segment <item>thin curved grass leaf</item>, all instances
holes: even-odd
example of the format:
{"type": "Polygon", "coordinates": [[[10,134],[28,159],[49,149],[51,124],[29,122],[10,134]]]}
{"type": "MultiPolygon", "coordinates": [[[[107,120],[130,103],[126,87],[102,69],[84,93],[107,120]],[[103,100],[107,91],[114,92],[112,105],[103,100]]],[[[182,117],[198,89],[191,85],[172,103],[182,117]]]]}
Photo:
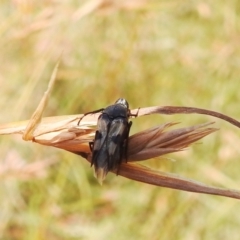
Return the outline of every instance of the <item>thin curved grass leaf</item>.
{"type": "Polygon", "coordinates": [[[175,174],[171,173],[162,172],[154,170],[142,165],[134,163],[130,163],[128,164],[122,164],[118,174],[127,178],[138,181],[158,186],[170,188],[186,191],[192,192],[209,194],[223,196],[233,198],[240,199],[240,191],[233,190],[220,188],[209,186],[194,180],[181,177],[175,174]]]}

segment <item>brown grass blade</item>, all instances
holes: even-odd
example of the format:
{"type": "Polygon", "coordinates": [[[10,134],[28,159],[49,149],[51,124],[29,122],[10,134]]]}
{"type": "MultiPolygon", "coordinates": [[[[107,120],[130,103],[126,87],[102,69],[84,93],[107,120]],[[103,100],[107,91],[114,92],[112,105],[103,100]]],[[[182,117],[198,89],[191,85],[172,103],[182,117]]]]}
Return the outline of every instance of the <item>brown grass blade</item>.
{"type": "Polygon", "coordinates": [[[204,109],[193,107],[189,107],[169,106],[155,106],[153,107],[149,107],[137,109],[132,110],[131,112],[132,114],[136,114],[138,111],[138,116],[141,116],[155,114],[165,114],[169,115],[176,114],[199,114],[212,116],[223,120],[228,122],[240,128],[240,122],[237,120],[226,115],[215,111],[204,109]]]}
{"type": "Polygon", "coordinates": [[[186,191],[192,192],[209,194],[223,196],[233,198],[240,199],[240,191],[220,188],[205,185],[205,184],[195,181],[191,179],[184,178],[172,173],[169,173],[157,171],[154,170],[136,163],[129,163],[127,164],[122,164],[118,174],[127,178],[138,181],[158,186],[170,188],[186,191]]]}

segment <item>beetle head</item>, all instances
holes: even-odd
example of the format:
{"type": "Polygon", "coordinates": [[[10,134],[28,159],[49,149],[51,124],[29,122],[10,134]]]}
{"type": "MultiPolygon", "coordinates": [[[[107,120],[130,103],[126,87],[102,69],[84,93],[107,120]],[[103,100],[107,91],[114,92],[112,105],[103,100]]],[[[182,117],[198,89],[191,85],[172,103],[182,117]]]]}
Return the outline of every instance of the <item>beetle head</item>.
{"type": "Polygon", "coordinates": [[[116,104],[120,104],[127,108],[128,109],[129,109],[129,105],[127,101],[125,101],[127,100],[123,98],[119,98],[115,103],[116,104]]]}

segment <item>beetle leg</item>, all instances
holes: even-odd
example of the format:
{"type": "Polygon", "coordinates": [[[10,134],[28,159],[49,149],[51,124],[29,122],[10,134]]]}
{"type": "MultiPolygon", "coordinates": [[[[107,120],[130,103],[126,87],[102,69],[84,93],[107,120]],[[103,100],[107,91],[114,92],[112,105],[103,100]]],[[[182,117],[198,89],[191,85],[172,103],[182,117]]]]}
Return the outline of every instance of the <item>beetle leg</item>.
{"type": "Polygon", "coordinates": [[[89,146],[92,153],[91,166],[94,165],[94,160],[93,162],[94,157],[93,159],[94,153],[94,147],[95,141],[99,141],[99,134],[100,136],[99,131],[96,131],[95,136],[95,140],[91,142],[89,142],[89,146]]]}
{"type": "Polygon", "coordinates": [[[89,147],[92,153],[93,150],[94,142],[89,142],[89,147]]]}
{"type": "Polygon", "coordinates": [[[125,156],[124,155],[125,159],[126,163],[127,163],[127,159],[128,149],[128,141],[129,137],[130,129],[132,125],[132,121],[131,120],[128,124],[128,129],[127,130],[125,144],[123,145],[125,145],[124,150],[124,154],[125,156]]]}
{"type": "Polygon", "coordinates": [[[136,118],[138,115],[140,108],[141,107],[139,107],[136,114],[131,114],[130,112],[129,116],[134,117],[136,118]]]}
{"type": "Polygon", "coordinates": [[[132,127],[132,123],[131,120],[128,124],[127,129],[128,127],[126,134],[126,139],[122,146],[122,149],[123,151],[120,151],[120,159],[118,167],[116,173],[116,175],[118,175],[120,168],[120,167],[122,160],[123,157],[125,158],[125,162],[127,163],[127,159],[128,147],[128,141],[131,125],[132,127]],[[123,156],[123,152],[124,150],[124,156],[123,156]]]}
{"type": "Polygon", "coordinates": [[[100,112],[104,110],[104,108],[100,108],[102,109],[95,110],[84,114],[83,115],[79,120],[77,124],[78,125],[79,125],[82,119],[87,115],[96,113],[100,112]]]}
{"type": "MultiPolygon", "coordinates": [[[[89,142],[89,147],[91,152],[93,152],[94,142],[89,142]]],[[[93,160],[91,158],[91,167],[93,164],[93,160]]]]}

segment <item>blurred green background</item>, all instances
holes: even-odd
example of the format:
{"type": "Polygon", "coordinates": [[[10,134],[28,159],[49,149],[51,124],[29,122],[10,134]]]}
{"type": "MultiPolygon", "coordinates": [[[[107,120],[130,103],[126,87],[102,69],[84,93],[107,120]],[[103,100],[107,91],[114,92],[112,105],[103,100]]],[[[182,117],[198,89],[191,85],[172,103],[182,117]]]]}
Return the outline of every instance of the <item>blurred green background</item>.
{"type": "MultiPolygon", "coordinates": [[[[218,111],[240,119],[239,105],[240,101],[240,2],[236,0],[222,1],[188,1],[166,0],[162,1],[124,0],[81,1],[71,0],[54,1],[44,0],[0,0],[0,124],[28,119],[36,107],[46,89],[53,67],[61,55],[61,62],[55,87],[44,116],[53,116],[83,113],[112,104],[120,96],[128,100],[132,108],[160,105],[170,105],[193,106],[218,111]]],[[[84,159],[64,151],[22,141],[21,136],[1,136],[0,167],[0,239],[50,240],[67,239],[105,240],[146,239],[160,240],[175,239],[193,240],[204,239],[227,239],[236,240],[240,238],[240,204],[238,200],[208,195],[190,193],[156,187],[109,174],[103,186],[99,185],[93,176],[92,170],[84,159]]],[[[219,131],[206,138],[186,151],[144,163],[156,169],[175,173],[212,185],[239,189],[240,149],[240,129],[220,120],[205,116],[193,115],[177,115],[173,116],[148,116],[133,120],[133,132],[145,129],[158,123],[173,122],[181,122],[180,127],[211,121],[215,121],[219,131]]]]}

